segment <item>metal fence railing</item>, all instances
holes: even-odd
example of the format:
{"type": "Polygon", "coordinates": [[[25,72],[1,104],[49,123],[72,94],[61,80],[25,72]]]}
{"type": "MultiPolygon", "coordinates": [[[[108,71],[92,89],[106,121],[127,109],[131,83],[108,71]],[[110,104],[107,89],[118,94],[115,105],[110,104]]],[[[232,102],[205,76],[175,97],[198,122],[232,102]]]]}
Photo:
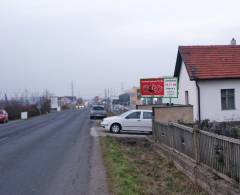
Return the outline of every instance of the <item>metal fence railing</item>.
{"type": "Polygon", "coordinates": [[[198,163],[202,163],[215,170],[233,179],[239,183],[240,175],[240,140],[207,132],[182,125],[174,123],[164,124],[157,122],[153,122],[153,136],[156,141],[166,145],[190,157],[198,163]]]}

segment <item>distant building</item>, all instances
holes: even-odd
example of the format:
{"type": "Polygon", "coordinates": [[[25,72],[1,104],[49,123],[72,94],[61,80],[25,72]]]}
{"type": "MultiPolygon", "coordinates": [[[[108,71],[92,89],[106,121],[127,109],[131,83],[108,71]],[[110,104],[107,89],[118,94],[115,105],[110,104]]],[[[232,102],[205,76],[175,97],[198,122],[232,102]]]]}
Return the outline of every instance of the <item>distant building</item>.
{"type": "Polygon", "coordinates": [[[179,96],[178,100],[180,104],[189,104],[193,105],[194,113],[194,119],[197,120],[209,119],[212,121],[240,121],[240,45],[235,45],[209,46],[179,46],[177,57],[174,75],[179,78],[179,96]]]}
{"type": "Polygon", "coordinates": [[[60,110],[60,102],[57,96],[52,96],[50,99],[50,104],[51,110],[61,111],[60,110]]]}
{"type": "Polygon", "coordinates": [[[64,97],[59,97],[58,99],[60,103],[61,106],[65,105],[69,105],[72,104],[73,105],[77,103],[77,98],[74,96],[62,96],[64,97]]]}
{"type": "Polygon", "coordinates": [[[119,96],[119,103],[124,106],[129,106],[130,104],[130,95],[131,97],[130,93],[125,93],[120,95],[119,96]]]}
{"type": "Polygon", "coordinates": [[[129,109],[135,109],[137,104],[138,105],[141,104],[141,100],[139,92],[140,89],[137,87],[133,87],[127,90],[123,94],[119,95],[119,103],[129,109]]]}

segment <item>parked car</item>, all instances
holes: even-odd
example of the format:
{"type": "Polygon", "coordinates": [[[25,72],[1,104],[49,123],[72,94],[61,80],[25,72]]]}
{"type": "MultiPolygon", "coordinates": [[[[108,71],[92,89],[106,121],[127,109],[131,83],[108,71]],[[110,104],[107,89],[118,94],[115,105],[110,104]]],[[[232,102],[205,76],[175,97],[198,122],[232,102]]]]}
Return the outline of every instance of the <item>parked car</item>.
{"type": "Polygon", "coordinates": [[[0,123],[3,123],[8,122],[8,114],[4,109],[0,109],[0,123]]]}
{"type": "Polygon", "coordinates": [[[132,111],[128,111],[119,116],[108,117],[104,119],[101,123],[101,126],[106,129],[113,133],[120,133],[120,131],[133,131],[148,132],[152,132],[152,111],[148,110],[130,110],[132,111]]]}
{"type": "Polygon", "coordinates": [[[94,107],[93,105],[90,111],[90,119],[95,119],[99,118],[102,119],[106,117],[107,117],[107,113],[104,107],[104,106],[99,105],[95,105],[94,107]]]}
{"type": "Polygon", "coordinates": [[[84,108],[86,106],[82,105],[76,105],[76,109],[79,110],[84,108]]]}

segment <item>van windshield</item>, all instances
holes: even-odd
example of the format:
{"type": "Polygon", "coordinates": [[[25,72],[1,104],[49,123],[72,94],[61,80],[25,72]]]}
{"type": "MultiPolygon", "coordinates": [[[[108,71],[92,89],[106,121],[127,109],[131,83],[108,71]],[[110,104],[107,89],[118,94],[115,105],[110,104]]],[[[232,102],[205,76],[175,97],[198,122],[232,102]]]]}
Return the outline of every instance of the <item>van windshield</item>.
{"type": "Polygon", "coordinates": [[[93,110],[101,111],[105,109],[102,107],[93,107],[93,110]]]}

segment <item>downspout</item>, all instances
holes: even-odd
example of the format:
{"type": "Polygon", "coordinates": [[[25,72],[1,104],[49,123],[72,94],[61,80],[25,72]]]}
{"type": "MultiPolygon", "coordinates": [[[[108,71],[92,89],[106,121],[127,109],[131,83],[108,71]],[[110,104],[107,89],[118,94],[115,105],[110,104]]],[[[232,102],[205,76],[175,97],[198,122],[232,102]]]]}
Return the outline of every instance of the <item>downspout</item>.
{"type": "Polygon", "coordinates": [[[198,119],[200,123],[201,121],[201,105],[200,92],[200,88],[198,82],[196,81],[197,90],[198,100],[198,119]]]}

